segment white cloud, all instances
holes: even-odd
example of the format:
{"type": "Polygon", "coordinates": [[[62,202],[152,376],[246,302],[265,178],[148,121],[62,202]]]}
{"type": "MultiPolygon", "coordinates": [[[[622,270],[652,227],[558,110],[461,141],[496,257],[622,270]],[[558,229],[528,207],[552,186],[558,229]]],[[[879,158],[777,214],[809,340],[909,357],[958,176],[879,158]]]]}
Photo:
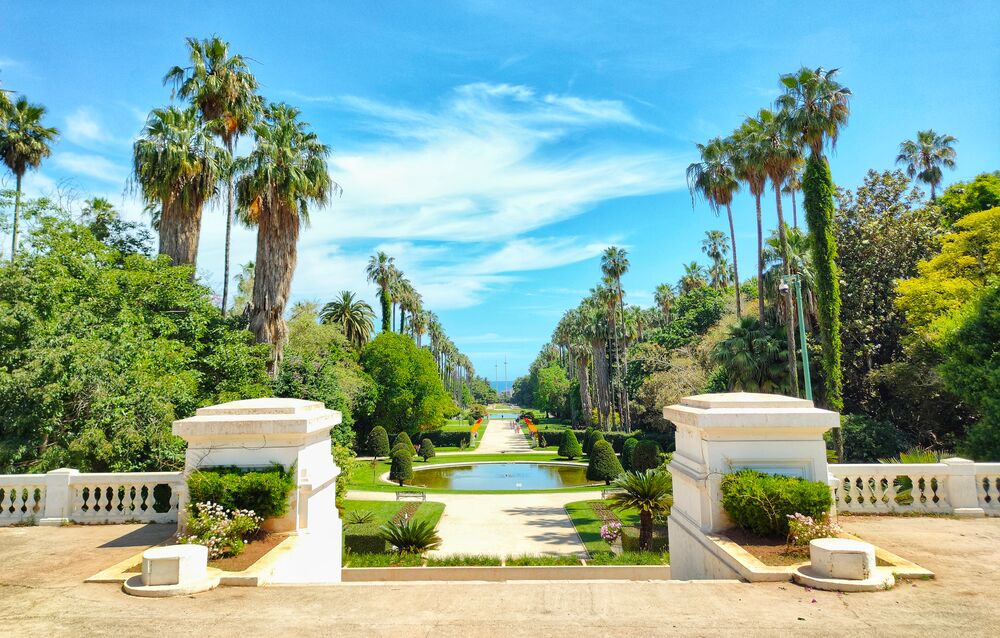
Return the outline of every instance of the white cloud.
{"type": "Polygon", "coordinates": [[[106,142],[110,137],[90,110],[80,107],[66,118],[66,124],[62,133],[67,140],[79,145],[106,142]]]}
{"type": "Polygon", "coordinates": [[[124,184],[128,174],[128,170],[102,156],[90,154],[81,154],[69,152],[64,152],[53,155],[53,163],[64,170],[76,174],[111,183],[124,184]]]}

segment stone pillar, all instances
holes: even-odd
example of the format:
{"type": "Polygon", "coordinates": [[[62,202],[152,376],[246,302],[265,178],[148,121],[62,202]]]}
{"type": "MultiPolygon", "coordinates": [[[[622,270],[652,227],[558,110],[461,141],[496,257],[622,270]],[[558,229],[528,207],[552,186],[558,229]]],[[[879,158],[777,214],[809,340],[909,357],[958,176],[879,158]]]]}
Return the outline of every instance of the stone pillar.
{"type": "Polygon", "coordinates": [[[732,526],[721,505],[720,484],[725,474],[742,469],[753,469],[768,473],[784,474],[827,483],[828,477],[824,432],[840,423],[838,413],[815,408],[811,401],[778,395],[747,393],[722,393],[686,397],[680,403],[663,408],[663,417],[676,425],[676,449],[669,468],[673,477],[674,503],[669,520],[669,533],[672,577],[681,580],[732,578],[736,575],[710,552],[710,542],[705,535],[722,531],[732,526]]]}
{"type": "Polygon", "coordinates": [[[948,466],[947,479],[947,498],[955,515],[963,517],[982,517],[986,515],[984,510],[979,502],[979,486],[976,481],[976,462],[966,459],[954,457],[953,458],[943,459],[942,463],[948,466]]]}
{"type": "Polygon", "coordinates": [[[43,516],[38,521],[39,525],[59,526],[69,522],[72,511],[73,494],[70,484],[71,478],[79,473],[77,469],[61,468],[46,473],[45,480],[45,488],[43,516]]]}

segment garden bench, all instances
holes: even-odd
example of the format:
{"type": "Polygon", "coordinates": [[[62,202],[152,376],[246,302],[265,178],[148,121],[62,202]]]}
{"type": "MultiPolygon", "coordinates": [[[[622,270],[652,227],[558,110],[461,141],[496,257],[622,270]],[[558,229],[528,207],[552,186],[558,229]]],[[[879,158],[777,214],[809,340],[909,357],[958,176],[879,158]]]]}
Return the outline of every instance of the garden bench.
{"type": "Polygon", "coordinates": [[[611,488],[607,489],[602,489],[601,495],[602,499],[606,499],[615,494],[619,494],[624,492],[624,490],[617,488],[611,488]]]}
{"type": "Polygon", "coordinates": [[[396,491],[396,499],[397,501],[409,499],[415,500],[426,501],[426,493],[421,491],[396,491]]]}

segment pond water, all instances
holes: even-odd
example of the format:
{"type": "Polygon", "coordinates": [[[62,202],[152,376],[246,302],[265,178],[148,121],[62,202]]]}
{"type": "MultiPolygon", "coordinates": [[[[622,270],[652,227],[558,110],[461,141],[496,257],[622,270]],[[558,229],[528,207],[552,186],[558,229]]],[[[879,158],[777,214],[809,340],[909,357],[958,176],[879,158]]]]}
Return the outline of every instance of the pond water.
{"type": "Polygon", "coordinates": [[[519,413],[513,412],[501,412],[499,413],[490,413],[489,415],[490,419],[496,419],[511,420],[519,418],[519,413]]]}
{"type": "Polygon", "coordinates": [[[424,469],[414,468],[413,485],[436,489],[443,489],[465,491],[488,490],[528,490],[553,489],[586,485],[594,483],[586,479],[586,466],[578,466],[532,463],[480,463],[466,465],[424,469]]]}

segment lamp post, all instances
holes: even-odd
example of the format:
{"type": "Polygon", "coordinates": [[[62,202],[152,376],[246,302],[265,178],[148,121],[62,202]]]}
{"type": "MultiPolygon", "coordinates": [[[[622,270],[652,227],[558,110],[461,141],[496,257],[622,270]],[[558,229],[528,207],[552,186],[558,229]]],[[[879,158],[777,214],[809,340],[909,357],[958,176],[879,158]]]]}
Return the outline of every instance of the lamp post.
{"type": "Polygon", "coordinates": [[[809,359],[804,321],[801,290],[801,280],[800,276],[796,274],[782,276],[779,290],[783,295],[789,293],[789,282],[794,286],[801,348],[801,357],[804,377],[805,393],[805,399],[812,401],[812,397],[811,377],[809,365],[809,359]]]}

